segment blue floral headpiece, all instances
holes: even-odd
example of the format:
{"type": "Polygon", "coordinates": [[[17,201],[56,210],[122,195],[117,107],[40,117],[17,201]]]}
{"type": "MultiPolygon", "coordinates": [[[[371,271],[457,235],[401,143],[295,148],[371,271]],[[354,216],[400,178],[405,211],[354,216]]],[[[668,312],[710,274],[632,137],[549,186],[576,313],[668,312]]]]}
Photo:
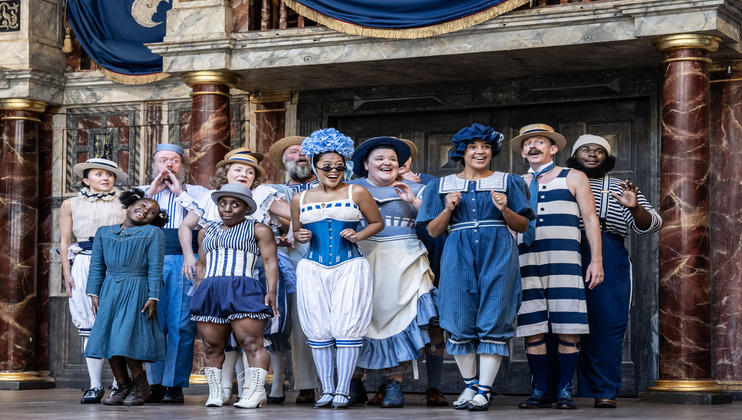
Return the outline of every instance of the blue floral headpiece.
{"type": "Polygon", "coordinates": [[[314,132],[303,140],[301,146],[302,152],[311,160],[314,155],[329,152],[335,152],[341,155],[345,159],[349,159],[353,152],[354,148],[354,143],[352,139],[333,128],[326,128],[314,132]]]}
{"type": "Polygon", "coordinates": [[[456,162],[461,160],[468,145],[475,140],[479,140],[492,145],[493,157],[499,154],[501,150],[501,144],[504,138],[503,134],[496,131],[491,127],[482,125],[474,122],[470,127],[463,128],[453,136],[452,141],[453,147],[449,153],[449,157],[456,162]]]}

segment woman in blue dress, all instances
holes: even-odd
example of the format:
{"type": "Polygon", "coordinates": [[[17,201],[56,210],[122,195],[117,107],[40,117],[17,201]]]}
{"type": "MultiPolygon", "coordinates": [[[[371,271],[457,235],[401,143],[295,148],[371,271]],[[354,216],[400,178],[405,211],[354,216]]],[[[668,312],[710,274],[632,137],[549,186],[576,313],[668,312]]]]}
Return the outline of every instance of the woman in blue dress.
{"type": "Polygon", "coordinates": [[[162,271],[165,248],[164,232],[159,228],[167,223],[168,217],[155,200],[146,199],[143,191],[134,189],[121,194],[120,200],[127,210],[126,219],[121,225],[105,226],[98,229],[94,239],[86,294],[91,297],[93,313],[96,317],[85,353],[85,357],[109,359],[110,367],[119,386],[117,391],[102,402],[109,405],[142,405],[149,392],[149,387],[142,363],[165,360],[165,341],[157,319],[157,304],[162,284],[162,271]],[[131,372],[132,379],[128,376],[127,366],[131,372]]]}
{"type": "Polygon", "coordinates": [[[375,235],[383,229],[384,223],[373,198],[364,187],[344,183],[345,161],[353,153],[353,141],[333,128],[315,131],[302,142],[302,152],[310,158],[319,182],[317,187],[301,193],[292,200],[291,207],[294,238],[301,243],[310,242],[309,249],[297,266],[297,303],[301,326],[308,339],[323,388],[323,393],[314,408],[347,408],[349,404],[349,385],[371,317],[372,297],[372,279],[368,263],[361,253],[356,243],[375,235]],[[367,221],[367,226],[357,231],[361,217],[367,221]],[[337,362],[337,387],[333,378],[337,362]],[[337,360],[335,356],[333,347],[337,347],[337,360]]]}
{"type": "Polygon", "coordinates": [[[514,323],[520,303],[521,293],[517,245],[508,228],[523,233],[534,216],[528,200],[528,189],[521,177],[506,173],[494,172],[489,169],[490,159],[500,153],[503,135],[488,127],[476,123],[459,131],[452,139],[453,148],[449,153],[450,159],[464,162],[463,172],[435,180],[426,186],[417,222],[426,223],[431,236],[436,237],[451,229],[442,254],[439,293],[440,326],[450,334],[446,346],[448,353],[453,355],[467,387],[454,403],[454,408],[481,411],[489,409],[490,393],[503,356],[509,356],[507,343],[514,335],[514,323]],[[479,371],[477,371],[477,353],[479,357],[479,371]]]}
{"type": "Polygon", "coordinates": [[[403,374],[411,368],[411,360],[418,359],[418,353],[430,340],[427,329],[431,319],[437,315],[431,294],[433,287],[433,276],[427,256],[426,248],[417,236],[415,221],[421,202],[422,185],[405,180],[398,181],[399,163],[408,161],[411,149],[402,140],[390,137],[377,137],[365,141],[357,147],[353,155],[353,172],[362,177],[351,182],[367,189],[375,199],[385,223],[385,229],[373,237],[360,242],[359,246],[370,265],[373,279],[373,307],[371,323],[364,339],[351,395],[362,401],[365,393],[360,380],[364,369],[375,369],[386,378],[385,394],[380,406],[398,408],[403,406],[404,400],[401,388],[403,374]]]}

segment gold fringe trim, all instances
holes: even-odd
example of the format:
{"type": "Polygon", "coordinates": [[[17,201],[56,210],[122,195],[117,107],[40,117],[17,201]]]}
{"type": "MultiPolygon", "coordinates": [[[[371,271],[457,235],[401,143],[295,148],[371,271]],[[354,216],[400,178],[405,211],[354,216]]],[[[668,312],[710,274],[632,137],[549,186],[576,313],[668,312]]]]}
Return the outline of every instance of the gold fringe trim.
{"type": "Polygon", "coordinates": [[[312,20],[337,31],[353,35],[382,38],[399,39],[412,39],[425,38],[457,31],[473,26],[509,12],[529,2],[531,0],[510,0],[474,14],[440,24],[416,28],[394,29],[383,29],[357,25],[337,20],[320,13],[300,3],[296,0],[283,0],[286,5],[301,15],[312,20]]]}
{"type": "Polygon", "coordinates": [[[97,68],[101,71],[106,78],[112,81],[128,85],[141,85],[156,82],[164,79],[170,76],[169,74],[162,72],[145,75],[136,76],[117,73],[106,69],[96,63],[97,68]]]}

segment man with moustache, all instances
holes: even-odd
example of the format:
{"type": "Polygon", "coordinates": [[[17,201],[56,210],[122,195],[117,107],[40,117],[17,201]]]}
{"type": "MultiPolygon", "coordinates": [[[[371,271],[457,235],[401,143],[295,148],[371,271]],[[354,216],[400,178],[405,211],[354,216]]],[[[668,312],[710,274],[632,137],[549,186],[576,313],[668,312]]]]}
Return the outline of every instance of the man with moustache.
{"type": "Polygon", "coordinates": [[[511,149],[525,158],[530,166],[529,173],[523,177],[529,185],[531,206],[537,214],[524,234],[517,234],[522,284],[522,304],[518,313],[517,335],[525,338],[526,354],[532,375],[534,388],[531,396],[518,407],[523,408],[545,408],[552,407],[547,392],[548,352],[544,336],[550,332],[557,335],[559,343],[557,356],[559,372],[557,408],[571,409],[576,408],[571,392],[570,383],[579,358],[578,344],[580,335],[589,333],[587,310],[585,299],[585,282],[591,290],[603,281],[600,228],[588,179],[583,172],[555,166],[553,156],[566,145],[566,139],[546,124],[532,124],[521,128],[519,135],[511,140],[511,149]],[[584,223],[585,234],[591,250],[591,262],[584,271],[584,284],[580,250],[580,215],[584,223]]]}
{"type": "MultiPolygon", "coordinates": [[[[169,221],[163,228],[166,239],[166,252],[163,268],[163,287],[158,304],[158,318],[166,338],[166,361],[146,364],[151,391],[145,402],[184,403],[182,387],[188,387],[193,360],[195,324],[190,318],[190,297],[188,293],[192,282],[182,275],[183,256],[178,237],[178,228],[188,212],[188,208],[195,200],[210,192],[204,187],[185,183],[186,171],[182,148],[173,144],[159,144],[156,148],[152,164],[152,185],[139,187],[146,192],[146,197],[156,200],[169,217],[169,221]]],[[[197,253],[197,245],[193,251],[197,253]]],[[[194,233],[193,238],[198,238],[194,233]]]]}
{"type": "MultiPolygon", "coordinates": [[[[269,159],[274,167],[280,170],[285,170],[289,179],[286,184],[277,184],[271,186],[283,193],[289,203],[294,194],[313,188],[318,185],[318,180],[313,172],[311,163],[307,156],[301,151],[301,144],[305,136],[289,136],[278,140],[269,148],[269,159]]],[[[321,386],[315,366],[311,350],[307,343],[307,339],[299,323],[296,301],[296,293],[289,293],[287,297],[291,320],[296,325],[292,327],[290,339],[292,352],[292,364],[294,379],[294,387],[300,391],[295,402],[301,404],[315,403],[315,389],[321,386]]],[[[309,245],[295,242],[278,245],[289,245],[284,250],[292,261],[295,267],[309,245]]],[[[284,221],[286,227],[283,231],[288,231],[289,221],[284,221]]]]}
{"type": "MultiPolygon", "coordinates": [[[[567,161],[567,166],[585,173],[589,180],[601,228],[603,266],[605,270],[605,281],[601,287],[586,290],[586,296],[590,333],[582,336],[578,370],[577,374],[579,395],[594,399],[595,408],[617,408],[616,397],[620,389],[622,379],[621,375],[623,342],[629,316],[632,285],[631,262],[623,241],[631,229],[638,234],[655,233],[661,228],[662,220],[635,185],[628,180],[624,181],[605,175],[615,167],[616,158],[611,152],[611,146],[605,138],[587,133],[579,137],[572,149],[572,155],[567,161]]],[[[589,266],[592,256],[590,245],[585,239],[586,233],[582,231],[581,251],[583,268],[589,266]]]]}

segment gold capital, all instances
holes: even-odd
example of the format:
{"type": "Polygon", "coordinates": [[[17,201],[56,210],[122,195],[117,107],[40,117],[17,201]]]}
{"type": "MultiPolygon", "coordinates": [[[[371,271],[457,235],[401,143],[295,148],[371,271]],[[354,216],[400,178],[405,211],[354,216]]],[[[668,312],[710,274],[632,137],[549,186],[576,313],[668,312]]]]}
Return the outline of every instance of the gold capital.
{"type": "Polygon", "coordinates": [[[225,85],[231,88],[235,86],[240,79],[240,76],[236,74],[223,71],[197,71],[193,72],[184,73],[181,77],[188,86],[192,87],[199,84],[218,84],[225,85]]]}
{"type": "Polygon", "coordinates": [[[43,113],[47,109],[48,104],[42,101],[35,100],[29,99],[0,99],[0,109],[5,110],[32,111],[31,112],[43,113]]]}
{"type": "Polygon", "coordinates": [[[699,34],[678,34],[674,35],[670,35],[657,38],[652,41],[653,46],[661,52],[665,52],[682,49],[701,49],[710,52],[715,52],[718,48],[722,40],[721,37],[715,35],[699,34]]]}

